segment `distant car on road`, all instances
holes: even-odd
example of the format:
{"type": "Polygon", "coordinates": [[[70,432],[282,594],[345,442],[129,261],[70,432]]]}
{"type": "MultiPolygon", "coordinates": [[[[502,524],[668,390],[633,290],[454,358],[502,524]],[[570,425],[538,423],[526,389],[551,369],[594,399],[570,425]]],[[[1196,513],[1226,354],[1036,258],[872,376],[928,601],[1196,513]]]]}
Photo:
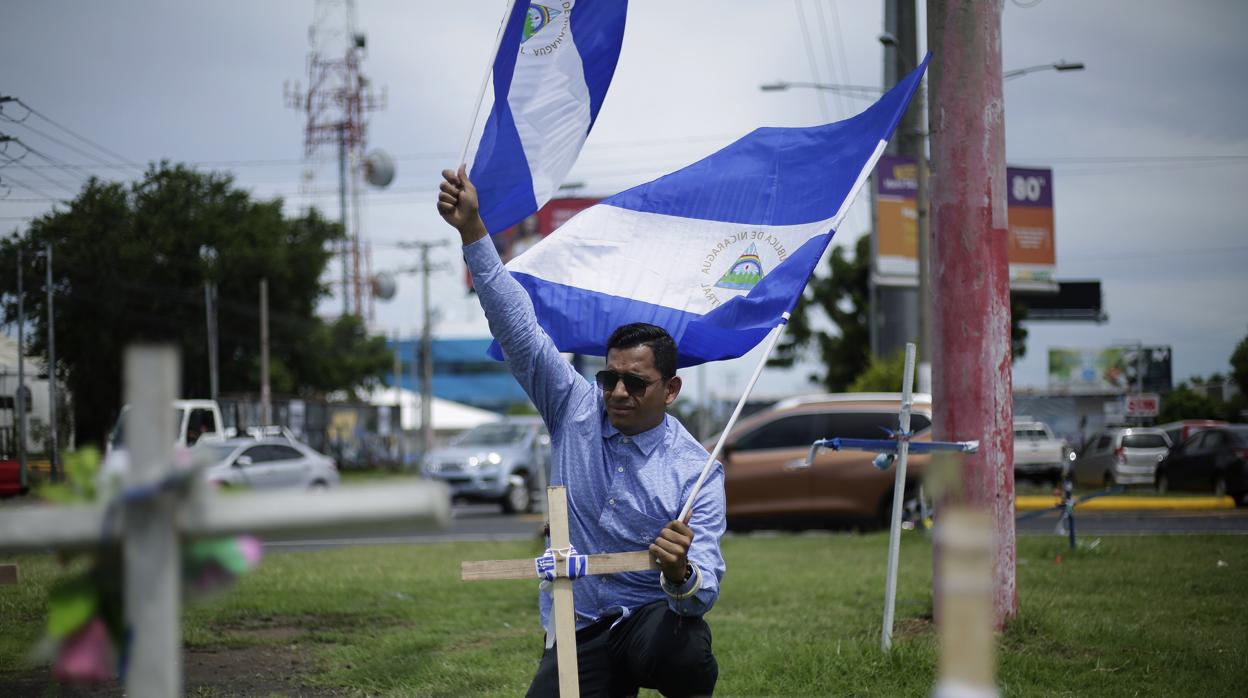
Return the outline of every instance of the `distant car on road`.
{"type": "Polygon", "coordinates": [[[1190,490],[1210,492],[1218,496],[1229,495],[1241,506],[1248,503],[1248,428],[1242,424],[1204,429],[1173,448],[1165,459],[1158,466],[1155,478],[1155,486],[1158,492],[1164,493],[1173,490],[1190,490]]]}
{"type": "Polygon", "coordinates": [[[512,416],[497,422],[482,424],[459,435],[447,446],[431,450],[422,461],[421,472],[426,478],[440,480],[448,484],[454,499],[499,503],[505,513],[522,513],[532,510],[540,483],[544,481],[538,468],[547,468],[550,460],[550,438],[540,417],[512,416]]]}
{"type": "Polygon", "coordinates": [[[1040,480],[1060,481],[1067,469],[1068,464],[1066,447],[1063,441],[1056,438],[1050,428],[1045,423],[1032,419],[1021,417],[1016,419],[1013,424],[1014,445],[1013,450],[1014,473],[1016,479],[1029,478],[1040,480]]]}
{"type": "Polygon", "coordinates": [[[1192,436],[1202,431],[1213,427],[1226,426],[1227,422],[1218,420],[1206,419],[1187,419],[1154,426],[1154,428],[1165,431],[1171,443],[1172,448],[1186,441],[1192,436]]]}
{"type": "Polygon", "coordinates": [[[217,441],[202,440],[190,450],[192,464],[204,466],[205,478],[221,487],[263,488],[314,488],[336,486],[341,482],[335,461],[296,440],[284,437],[242,438],[217,441]]]}
{"type": "Polygon", "coordinates": [[[1141,484],[1152,484],[1157,464],[1166,456],[1171,445],[1165,432],[1154,428],[1137,428],[1116,427],[1101,430],[1089,440],[1073,464],[1074,482],[1079,485],[1102,486],[1141,484]]]}
{"type": "MultiPolygon", "coordinates": [[[[812,442],[831,437],[886,439],[888,430],[897,430],[901,399],[899,393],[842,393],[791,398],[742,420],[729,435],[719,461],[724,465],[728,526],[737,530],[770,526],[785,527],[818,526],[841,521],[857,521],[885,527],[890,519],[896,464],[884,472],[873,465],[874,452],[822,450],[810,468],[804,467],[812,442]]],[[[930,394],[915,394],[910,427],[918,440],[929,440],[932,409],[930,394]]],[[[918,487],[929,459],[927,455],[910,455],[907,462],[906,509],[916,508],[918,487]]],[[[703,444],[712,449],[714,439],[703,444]]]]}

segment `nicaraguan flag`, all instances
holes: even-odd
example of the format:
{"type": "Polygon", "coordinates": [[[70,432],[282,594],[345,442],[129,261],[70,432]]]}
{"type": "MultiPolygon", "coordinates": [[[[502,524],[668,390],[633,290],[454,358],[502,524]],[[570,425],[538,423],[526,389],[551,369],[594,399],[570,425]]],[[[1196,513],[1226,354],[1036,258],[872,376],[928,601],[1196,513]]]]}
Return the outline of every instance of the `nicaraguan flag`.
{"type": "Polygon", "coordinates": [[[502,231],[537,211],[558,189],[574,163],[599,112],[617,64],[624,31],[627,0],[516,0],[507,18],[493,70],[494,104],[486,121],[470,174],[478,190],[482,218],[491,234],[502,231]]]}
{"type": "Polygon", "coordinates": [[[603,356],[610,332],[628,322],[648,322],[665,328],[677,342],[681,367],[742,356],[762,340],[793,307],[860,188],[869,176],[906,109],[927,65],[927,60],[862,114],[841,122],[806,128],[760,128],[704,159],[678,171],[606,199],[580,213],[506,266],[533,299],[539,322],[561,351],[603,356]]]}

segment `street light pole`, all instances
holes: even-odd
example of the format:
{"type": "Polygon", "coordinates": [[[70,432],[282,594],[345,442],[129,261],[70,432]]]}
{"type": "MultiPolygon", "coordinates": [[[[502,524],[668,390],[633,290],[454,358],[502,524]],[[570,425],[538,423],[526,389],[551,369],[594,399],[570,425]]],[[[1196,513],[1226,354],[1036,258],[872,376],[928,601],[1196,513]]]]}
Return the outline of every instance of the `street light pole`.
{"type": "Polygon", "coordinates": [[[273,425],[272,415],[269,358],[269,348],[268,285],[267,278],[261,278],[259,287],[260,299],[260,400],[261,419],[263,427],[273,425]]]}
{"type": "MultiPolygon", "coordinates": [[[[929,266],[930,232],[928,211],[929,169],[927,155],[927,132],[924,118],[927,110],[925,81],[921,79],[903,123],[903,153],[915,162],[916,174],[917,307],[918,323],[918,392],[930,394],[932,382],[930,331],[930,287],[929,266]]],[[[915,69],[917,61],[916,31],[910,31],[908,44],[903,47],[894,34],[886,32],[878,37],[881,44],[894,50],[897,56],[906,64],[906,71],[915,69]]]]}
{"type": "Polygon", "coordinates": [[[16,245],[17,259],[18,345],[18,368],[17,373],[18,383],[15,395],[17,423],[16,427],[17,455],[19,463],[20,486],[24,491],[28,486],[26,426],[27,423],[24,356],[25,355],[24,338],[25,319],[24,308],[23,268],[22,245],[16,245]]]}
{"type": "Polygon", "coordinates": [[[1080,71],[1085,69],[1085,65],[1081,62],[1068,62],[1064,60],[1059,60],[1057,62],[1004,71],[1002,75],[1003,80],[1009,80],[1030,73],[1046,70],[1054,70],[1059,72],[1074,71],[1080,71]]]}
{"type": "Polygon", "coordinates": [[[47,339],[47,350],[49,393],[49,452],[52,480],[58,482],[62,477],[59,455],[57,406],[58,394],[56,383],[56,366],[53,283],[52,269],[53,261],[53,250],[50,241],[46,246],[46,291],[48,318],[47,339]]]}
{"type": "Polygon", "coordinates": [[[426,456],[433,450],[432,402],[433,398],[432,383],[433,371],[431,322],[429,304],[429,243],[421,246],[422,288],[421,376],[421,422],[422,456],[426,456]]]}
{"type": "Polygon", "coordinates": [[[209,397],[214,401],[218,399],[219,393],[219,374],[217,324],[217,287],[215,277],[215,263],[217,256],[216,249],[206,245],[200,248],[201,259],[205,262],[208,267],[204,288],[205,294],[205,312],[207,348],[209,367],[209,397]]]}
{"type": "Polygon", "coordinates": [[[879,98],[884,92],[882,88],[869,86],[804,82],[777,81],[773,83],[766,83],[759,85],[761,91],[785,91],[792,88],[805,88],[838,92],[844,94],[848,97],[873,101],[879,98]]]}

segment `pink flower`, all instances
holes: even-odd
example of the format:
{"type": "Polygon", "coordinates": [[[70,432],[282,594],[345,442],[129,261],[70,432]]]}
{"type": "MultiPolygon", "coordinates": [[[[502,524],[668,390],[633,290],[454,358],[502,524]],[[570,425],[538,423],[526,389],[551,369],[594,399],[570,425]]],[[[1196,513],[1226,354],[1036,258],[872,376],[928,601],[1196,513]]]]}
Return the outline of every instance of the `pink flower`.
{"type": "Polygon", "coordinates": [[[100,683],[113,679],[116,662],[115,654],[108,631],[102,618],[96,616],[82,628],[71,635],[61,644],[53,669],[55,679],[62,682],[85,683],[100,683]]]}
{"type": "Polygon", "coordinates": [[[250,569],[256,567],[259,563],[263,554],[263,545],[260,539],[249,535],[243,535],[238,538],[238,545],[250,569]]]}

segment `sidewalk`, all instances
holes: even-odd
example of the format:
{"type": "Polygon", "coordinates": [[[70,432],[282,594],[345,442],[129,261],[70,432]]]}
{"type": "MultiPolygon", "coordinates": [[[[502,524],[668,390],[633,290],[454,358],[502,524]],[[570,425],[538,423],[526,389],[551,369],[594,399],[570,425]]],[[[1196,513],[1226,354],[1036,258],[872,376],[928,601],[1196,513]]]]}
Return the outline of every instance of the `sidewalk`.
{"type": "MultiPolygon", "coordinates": [[[[1209,496],[1150,496],[1112,495],[1100,497],[1078,504],[1077,511],[1126,511],[1149,510],[1208,510],[1235,509],[1235,500],[1228,496],[1219,497],[1209,496]]],[[[1052,508],[1061,504],[1061,498],[1053,495],[1021,495],[1016,497],[1016,511],[1021,512],[1052,508]]]]}

